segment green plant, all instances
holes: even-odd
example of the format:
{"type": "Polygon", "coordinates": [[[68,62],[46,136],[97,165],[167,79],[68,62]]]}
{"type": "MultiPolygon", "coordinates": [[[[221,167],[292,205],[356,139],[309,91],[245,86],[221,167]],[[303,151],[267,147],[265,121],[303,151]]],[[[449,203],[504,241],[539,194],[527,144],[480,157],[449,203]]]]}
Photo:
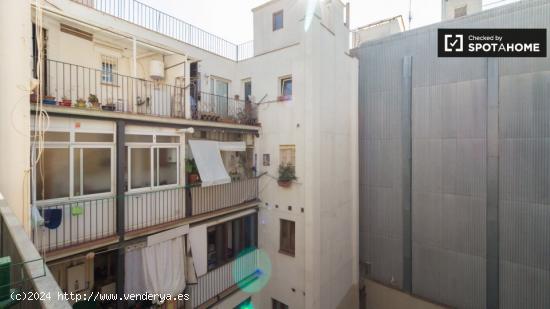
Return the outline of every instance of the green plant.
{"type": "Polygon", "coordinates": [[[100,102],[99,101],[96,95],[92,94],[90,94],[88,98],[88,101],[93,104],[96,103],[100,102]]]}
{"type": "Polygon", "coordinates": [[[186,164],[185,169],[186,173],[190,174],[195,173],[199,172],[198,171],[195,160],[193,159],[186,159],[186,164]]]}
{"type": "Polygon", "coordinates": [[[289,164],[281,164],[279,167],[279,176],[278,181],[285,182],[289,182],[293,180],[296,180],[297,178],[295,175],[295,168],[293,165],[289,164]]]}

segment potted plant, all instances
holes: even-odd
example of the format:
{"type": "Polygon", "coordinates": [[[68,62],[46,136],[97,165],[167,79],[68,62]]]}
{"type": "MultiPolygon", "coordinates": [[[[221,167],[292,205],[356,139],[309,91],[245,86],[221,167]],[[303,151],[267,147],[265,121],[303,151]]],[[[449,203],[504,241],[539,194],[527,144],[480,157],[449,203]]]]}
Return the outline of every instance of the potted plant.
{"type": "Polygon", "coordinates": [[[56,100],[54,96],[46,95],[48,96],[44,96],[43,101],[42,99],[43,104],[52,105],[56,105],[56,100]]]}
{"type": "Polygon", "coordinates": [[[286,188],[290,187],[292,183],[292,181],[298,179],[295,175],[295,168],[293,165],[289,164],[281,164],[279,167],[279,173],[278,182],[279,186],[286,188]]]}
{"type": "Polygon", "coordinates": [[[102,105],[101,108],[106,111],[115,111],[116,108],[114,104],[113,103],[111,98],[108,98],[107,100],[107,104],[102,105]]]}
{"type": "Polygon", "coordinates": [[[81,108],[86,108],[86,101],[84,99],[80,98],[78,98],[76,102],[76,107],[81,108]]]}
{"type": "Polygon", "coordinates": [[[88,100],[94,108],[99,109],[101,105],[96,95],[92,94],[89,94],[88,100]]]}
{"type": "Polygon", "coordinates": [[[188,179],[188,184],[192,185],[197,183],[200,182],[200,178],[196,164],[195,160],[193,159],[187,159],[186,162],[186,171],[188,179]]]}
{"type": "Polygon", "coordinates": [[[61,101],[60,104],[62,106],[67,107],[71,107],[72,105],[72,100],[68,99],[64,96],[63,96],[61,101]]]}

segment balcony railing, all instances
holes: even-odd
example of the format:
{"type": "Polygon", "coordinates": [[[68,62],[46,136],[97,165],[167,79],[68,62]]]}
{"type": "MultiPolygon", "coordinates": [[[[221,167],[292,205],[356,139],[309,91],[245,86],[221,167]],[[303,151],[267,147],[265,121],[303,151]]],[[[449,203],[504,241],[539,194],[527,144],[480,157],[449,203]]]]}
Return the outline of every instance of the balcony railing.
{"type": "Polygon", "coordinates": [[[160,116],[183,118],[185,102],[185,87],[179,87],[131,77],[101,70],[53,60],[47,60],[44,86],[45,103],[78,108],[93,108],[111,111],[160,116]],[[94,105],[89,101],[90,94],[95,95],[99,104],[94,105]],[[83,100],[79,105],[78,99],[83,100]]]}
{"type": "Polygon", "coordinates": [[[126,195],[125,202],[125,231],[128,232],[175,222],[185,218],[185,212],[184,203],[186,191],[182,186],[181,187],[166,189],[137,193],[131,193],[126,195]]]}
{"type": "Polygon", "coordinates": [[[38,227],[34,232],[33,238],[35,245],[38,250],[47,252],[102,239],[116,235],[116,197],[106,197],[108,198],[90,199],[58,203],[58,204],[37,206],[39,211],[46,221],[51,217],[55,217],[54,213],[60,213],[61,217],[58,227],[54,222],[45,222],[45,226],[38,227]]]}
{"type": "Polygon", "coordinates": [[[234,206],[247,202],[256,200],[258,197],[258,178],[251,178],[245,180],[237,181],[226,184],[219,185],[208,187],[191,187],[191,193],[192,215],[198,215],[234,206]]]}
{"type": "Polygon", "coordinates": [[[198,279],[198,284],[190,285],[189,288],[190,299],[193,309],[213,298],[218,296],[221,293],[256,275],[259,271],[258,254],[258,250],[254,250],[239,257],[231,263],[226,264],[211,271],[198,279]]]}
{"type": "Polygon", "coordinates": [[[246,104],[245,101],[225,96],[216,95],[211,93],[201,92],[196,101],[193,98],[191,107],[194,119],[220,121],[241,122],[240,120],[245,118],[245,108],[246,104]]]}
{"type": "Polygon", "coordinates": [[[67,301],[57,297],[61,290],[45,264],[44,261],[28,237],[21,224],[9,207],[4,201],[0,200],[0,256],[5,257],[9,256],[11,260],[9,287],[0,285],[0,289],[8,288],[13,289],[18,295],[23,296],[38,295],[43,296],[50,295],[52,298],[39,297],[32,300],[26,299],[19,301],[13,301],[11,293],[8,299],[0,299],[2,303],[2,308],[43,308],[47,309],[52,308],[72,308],[67,301]]]}
{"type": "Polygon", "coordinates": [[[234,61],[243,60],[253,56],[252,43],[248,43],[237,45],[222,38],[199,28],[135,0],[72,0],[72,1],[92,8],[99,11],[132,23],[147,29],[167,36],[180,41],[197,47],[234,61]]]}

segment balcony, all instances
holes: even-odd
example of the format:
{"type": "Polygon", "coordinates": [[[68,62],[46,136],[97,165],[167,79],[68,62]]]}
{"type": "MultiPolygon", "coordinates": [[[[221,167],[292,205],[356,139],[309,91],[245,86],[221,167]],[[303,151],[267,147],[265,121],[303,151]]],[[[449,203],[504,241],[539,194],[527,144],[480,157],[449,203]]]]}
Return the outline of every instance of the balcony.
{"type": "Polygon", "coordinates": [[[191,213],[194,216],[211,212],[228,208],[233,206],[240,205],[247,202],[256,201],[258,198],[258,178],[250,178],[225,184],[208,187],[191,187],[191,213]]]}
{"type": "Polygon", "coordinates": [[[116,197],[106,197],[108,198],[90,199],[83,199],[75,201],[56,203],[48,205],[42,205],[37,207],[42,216],[55,212],[61,213],[61,217],[59,225],[54,228],[54,226],[47,227],[50,222],[46,222],[46,226],[35,229],[33,237],[36,248],[40,251],[49,252],[96,241],[105,240],[116,237],[116,197]]]}
{"type": "Polygon", "coordinates": [[[76,3],[92,8],[98,11],[126,21],[147,29],[215,54],[222,57],[235,61],[241,61],[253,57],[253,43],[252,41],[237,45],[199,28],[135,0],[70,0],[76,3]]]}
{"type": "MultiPolygon", "coordinates": [[[[186,218],[226,209],[258,200],[258,178],[253,178],[210,187],[194,187],[188,188],[180,187],[125,194],[124,202],[125,212],[124,229],[125,233],[132,234],[146,233],[153,230],[161,230],[182,222],[186,218]],[[186,211],[184,200],[189,194],[186,211]]],[[[118,241],[116,223],[118,214],[116,208],[116,196],[100,198],[84,198],[73,201],[53,202],[36,206],[43,217],[48,213],[59,212],[61,217],[58,226],[43,226],[36,229],[33,233],[34,244],[39,251],[50,252],[61,250],[70,250],[85,244],[97,243],[98,245],[118,241]]]]}
{"type": "MultiPolygon", "coordinates": [[[[92,109],[113,112],[118,112],[176,118],[185,118],[185,88],[127,76],[54,60],[47,60],[45,77],[43,86],[45,96],[43,100],[44,105],[50,105],[71,108],[92,109]]],[[[31,102],[36,103],[36,95],[31,95],[31,102]]]]}
{"type": "Polygon", "coordinates": [[[7,204],[0,198],[0,235],[1,239],[0,256],[5,257],[10,257],[11,263],[9,270],[9,278],[5,277],[6,273],[3,273],[2,278],[9,279],[9,286],[4,285],[0,286],[1,294],[6,290],[8,291],[7,299],[0,296],[0,307],[5,308],[72,308],[67,301],[58,298],[58,294],[61,290],[40,255],[31,242],[19,221],[7,204]],[[18,295],[33,293],[44,296],[43,300],[29,300],[13,301],[11,294],[12,291],[18,293],[18,295]],[[49,299],[45,298],[49,295],[49,299]]]}
{"type": "MultiPolygon", "coordinates": [[[[203,92],[198,93],[191,96],[191,113],[189,117],[185,114],[186,96],[186,90],[184,86],[175,86],[153,81],[131,77],[115,73],[109,73],[101,70],[53,60],[46,60],[46,71],[44,81],[42,86],[44,90],[43,106],[92,111],[132,114],[180,119],[184,118],[191,118],[197,120],[246,125],[257,125],[257,117],[255,108],[251,102],[203,92]]],[[[37,103],[37,94],[31,94],[31,103],[37,103]]]]}
{"type": "Polygon", "coordinates": [[[174,188],[138,193],[127,194],[125,200],[125,232],[131,232],[174,223],[180,221],[185,218],[186,212],[184,206],[184,201],[186,193],[183,187],[174,188]]]}
{"type": "Polygon", "coordinates": [[[261,274],[260,267],[258,250],[254,250],[239,257],[233,261],[215,269],[207,273],[203,276],[199,278],[197,284],[189,285],[189,290],[191,305],[192,308],[196,308],[201,305],[210,302],[214,303],[219,300],[220,294],[229,294],[233,290],[235,291],[239,288],[256,279],[261,274]]]}

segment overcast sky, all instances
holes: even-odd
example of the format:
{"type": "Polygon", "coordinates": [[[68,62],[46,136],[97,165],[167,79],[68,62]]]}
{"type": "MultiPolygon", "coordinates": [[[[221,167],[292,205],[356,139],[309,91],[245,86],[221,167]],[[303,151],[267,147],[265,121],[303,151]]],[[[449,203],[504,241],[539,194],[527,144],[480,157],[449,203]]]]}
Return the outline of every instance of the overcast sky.
{"type": "MultiPolygon", "coordinates": [[[[251,40],[253,36],[252,30],[252,16],[251,9],[268,1],[269,0],[139,0],[142,2],[219,36],[234,43],[240,43],[251,40]]],[[[343,0],[343,2],[350,2],[351,8],[351,27],[356,28],[379,20],[398,15],[402,15],[408,28],[409,0],[343,0]]],[[[441,0],[412,0],[412,28],[434,23],[440,21],[441,9],[441,0]]],[[[483,0],[484,5],[495,2],[509,2],[515,0],[483,0]]]]}

